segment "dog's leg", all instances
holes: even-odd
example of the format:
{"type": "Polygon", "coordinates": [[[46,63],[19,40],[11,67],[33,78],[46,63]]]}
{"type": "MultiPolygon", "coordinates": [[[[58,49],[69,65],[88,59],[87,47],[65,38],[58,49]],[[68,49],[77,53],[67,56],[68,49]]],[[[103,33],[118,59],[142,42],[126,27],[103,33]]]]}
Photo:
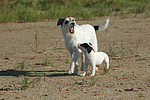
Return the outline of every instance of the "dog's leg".
{"type": "Polygon", "coordinates": [[[101,65],[96,65],[95,70],[96,71],[98,71],[98,67],[101,65]]]}
{"type": "Polygon", "coordinates": [[[109,69],[109,58],[106,54],[105,61],[107,65],[107,69],[109,69]]]}
{"type": "Polygon", "coordinates": [[[79,57],[79,52],[75,52],[74,56],[73,54],[73,59],[70,65],[70,68],[68,73],[70,74],[74,73],[74,74],[78,74],[78,66],[77,61],[79,57]],[[74,71],[75,68],[75,72],[74,71]]]}
{"type": "Polygon", "coordinates": [[[78,74],[78,69],[79,65],[77,60],[75,64],[74,74],[78,74]]]}
{"type": "Polygon", "coordinates": [[[87,71],[88,65],[85,60],[84,66],[84,70],[83,74],[79,74],[82,76],[85,76],[87,71]]]}
{"type": "Polygon", "coordinates": [[[84,53],[81,53],[81,69],[83,72],[84,68],[85,61],[85,57],[84,53]]]}
{"type": "Polygon", "coordinates": [[[90,76],[94,76],[95,74],[95,69],[96,67],[94,63],[91,67],[92,67],[92,70],[90,76]]]}

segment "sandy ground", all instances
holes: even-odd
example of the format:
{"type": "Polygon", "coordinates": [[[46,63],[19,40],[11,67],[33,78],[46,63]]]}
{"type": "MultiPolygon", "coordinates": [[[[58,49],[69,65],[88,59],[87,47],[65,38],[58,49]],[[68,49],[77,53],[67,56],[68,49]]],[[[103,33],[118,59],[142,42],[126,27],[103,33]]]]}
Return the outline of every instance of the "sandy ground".
{"type": "MultiPolygon", "coordinates": [[[[68,75],[67,72],[69,68],[71,62],[71,58],[68,52],[65,47],[64,40],[62,36],[60,27],[56,26],[57,20],[52,20],[41,22],[14,23],[1,23],[0,26],[0,100],[12,100],[16,99],[25,100],[72,100],[78,100],[76,99],[85,100],[140,100],[150,100],[150,18],[144,18],[140,15],[136,17],[132,17],[124,18],[120,16],[116,17],[106,16],[108,17],[99,18],[92,21],[77,20],[77,24],[89,24],[94,25],[101,24],[108,18],[110,19],[110,23],[107,30],[101,31],[96,31],[97,34],[99,50],[107,53],[113,55],[113,57],[110,56],[110,69],[106,74],[104,70],[105,64],[102,64],[99,68],[99,70],[94,77],[90,77],[91,69],[89,66],[88,68],[87,76],[83,77],[76,75],[68,75]],[[38,35],[36,40],[35,38],[36,30],[38,35]],[[35,53],[36,49],[36,43],[37,45],[37,53],[35,53]],[[28,86],[25,88],[24,86],[28,86]]],[[[83,72],[79,69],[79,75],[83,72]]],[[[79,61],[80,64],[80,58],[79,61]]]]}

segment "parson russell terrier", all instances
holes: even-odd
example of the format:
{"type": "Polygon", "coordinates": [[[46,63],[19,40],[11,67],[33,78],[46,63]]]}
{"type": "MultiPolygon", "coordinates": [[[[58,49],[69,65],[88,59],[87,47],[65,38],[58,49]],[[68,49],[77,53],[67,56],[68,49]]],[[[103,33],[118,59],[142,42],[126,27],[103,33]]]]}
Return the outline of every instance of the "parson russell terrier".
{"type": "Polygon", "coordinates": [[[81,76],[85,76],[86,72],[87,72],[87,68],[88,64],[92,67],[92,74],[91,72],[90,76],[94,76],[95,75],[96,65],[100,65],[103,61],[105,61],[107,65],[107,70],[109,67],[109,58],[107,54],[103,52],[98,52],[94,51],[94,50],[91,44],[89,43],[82,43],[80,44],[79,42],[78,47],[84,52],[85,56],[85,64],[86,64],[84,69],[84,73],[82,74],[81,75],[81,76]]]}
{"type": "Polygon", "coordinates": [[[65,45],[70,54],[71,58],[72,58],[72,62],[71,62],[69,71],[67,72],[70,74],[75,73],[73,74],[78,74],[78,66],[79,66],[77,61],[79,57],[80,53],[81,55],[81,70],[83,70],[83,67],[85,60],[84,54],[82,52],[78,47],[78,43],[82,43],[89,42],[92,44],[94,51],[98,51],[97,43],[96,32],[94,31],[99,30],[103,30],[107,28],[109,21],[109,19],[108,19],[101,25],[97,25],[93,26],[88,24],[81,25],[77,25],[75,19],[75,18],[68,16],[69,17],[60,18],[57,23],[57,26],[61,25],[62,34],[64,38],[65,42],[65,45]]]}

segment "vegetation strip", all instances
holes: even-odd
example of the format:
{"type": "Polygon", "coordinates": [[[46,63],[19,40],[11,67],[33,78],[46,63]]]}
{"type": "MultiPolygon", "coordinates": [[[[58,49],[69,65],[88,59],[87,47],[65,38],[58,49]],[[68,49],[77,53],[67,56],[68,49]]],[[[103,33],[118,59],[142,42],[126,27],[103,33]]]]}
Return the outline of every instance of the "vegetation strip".
{"type": "Polygon", "coordinates": [[[150,5],[149,7],[150,1],[150,0],[0,0],[0,22],[8,22],[12,21],[19,22],[41,21],[47,19],[54,19],[62,17],[69,16],[67,15],[73,16],[77,18],[88,19],[92,20],[94,17],[98,17],[110,15],[122,15],[132,13],[137,13],[135,14],[142,13],[148,11],[149,13],[150,5]]]}

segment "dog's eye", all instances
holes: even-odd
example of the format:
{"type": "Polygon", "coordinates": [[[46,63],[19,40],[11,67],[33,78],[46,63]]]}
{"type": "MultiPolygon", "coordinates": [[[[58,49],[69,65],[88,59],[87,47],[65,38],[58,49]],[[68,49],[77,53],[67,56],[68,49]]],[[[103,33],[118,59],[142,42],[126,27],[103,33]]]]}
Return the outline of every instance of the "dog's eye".
{"type": "Polygon", "coordinates": [[[64,22],[67,24],[70,22],[68,21],[64,22]]]}

